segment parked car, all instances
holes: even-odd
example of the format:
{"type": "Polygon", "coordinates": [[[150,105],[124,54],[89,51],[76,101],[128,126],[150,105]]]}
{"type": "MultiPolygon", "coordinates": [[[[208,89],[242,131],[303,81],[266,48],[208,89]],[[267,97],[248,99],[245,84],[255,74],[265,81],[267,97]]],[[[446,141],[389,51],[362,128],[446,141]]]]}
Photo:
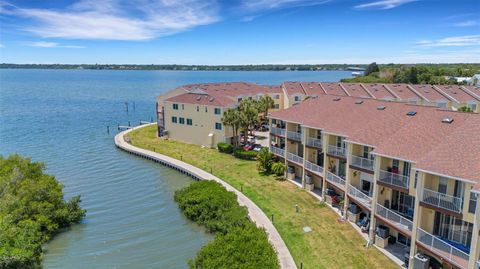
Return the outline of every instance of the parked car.
{"type": "Polygon", "coordinates": [[[249,151],[253,149],[254,148],[254,144],[248,144],[243,147],[243,148],[245,151],[249,151]]]}
{"type": "Polygon", "coordinates": [[[254,144],[253,147],[253,149],[251,150],[256,151],[260,151],[263,147],[259,144],[254,144]]]}

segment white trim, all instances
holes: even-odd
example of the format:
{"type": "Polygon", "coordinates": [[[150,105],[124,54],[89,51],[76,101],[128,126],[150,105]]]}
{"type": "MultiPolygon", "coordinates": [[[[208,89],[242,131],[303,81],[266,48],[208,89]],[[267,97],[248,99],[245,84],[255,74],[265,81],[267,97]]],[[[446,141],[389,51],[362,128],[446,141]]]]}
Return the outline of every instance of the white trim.
{"type": "Polygon", "coordinates": [[[372,148],[375,149],[375,146],[373,145],[367,144],[352,140],[346,140],[344,141],[352,144],[355,144],[363,146],[367,146],[372,148]]]}
{"type": "Polygon", "coordinates": [[[449,175],[439,173],[419,168],[411,168],[417,171],[423,172],[442,177],[446,177],[451,179],[456,180],[462,181],[474,184],[478,183],[477,182],[477,181],[466,179],[449,175]]]}

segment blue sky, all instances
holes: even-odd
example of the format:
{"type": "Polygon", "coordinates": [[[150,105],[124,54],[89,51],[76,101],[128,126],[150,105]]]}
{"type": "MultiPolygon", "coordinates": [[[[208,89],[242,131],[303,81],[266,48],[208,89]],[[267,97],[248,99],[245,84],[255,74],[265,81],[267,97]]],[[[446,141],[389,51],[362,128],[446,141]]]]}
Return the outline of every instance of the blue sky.
{"type": "Polygon", "coordinates": [[[205,0],[78,0],[32,1],[0,0],[0,62],[17,63],[104,63],[120,64],[124,63],[141,64],[277,64],[367,63],[375,61],[380,63],[459,62],[480,62],[480,0],[307,0],[231,0],[227,1],[205,0]]]}

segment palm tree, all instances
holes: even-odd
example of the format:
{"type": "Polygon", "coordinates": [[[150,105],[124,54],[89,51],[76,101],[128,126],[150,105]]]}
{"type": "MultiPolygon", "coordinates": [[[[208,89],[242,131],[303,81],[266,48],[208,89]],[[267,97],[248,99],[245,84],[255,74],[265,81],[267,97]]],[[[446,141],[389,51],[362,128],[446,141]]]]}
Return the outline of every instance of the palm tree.
{"type": "Polygon", "coordinates": [[[231,126],[233,130],[234,137],[233,139],[233,143],[236,147],[238,144],[238,133],[239,129],[241,126],[241,121],[240,112],[236,109],[228,108],[224,113],[222,119],[221,118],[222,122],[225,126],[231,126]]]}
{"type": "MultiPolygon", "coordinates": [[[[251,133],[251,132],[253,128],[258,122],[258,106],[256,101],[250,100],[242,100],[238,108],[240,112],[241,116],[241,120],[240,120],[242,127],[246,132],[246,136],[247,135],[247,131],[251,133]]],[[[245,138],[245,143],[246,141],[246,137],[245,138]]]]}
{"type": "Polygon", "coordinates": [[[274,108],[274,100],[268,95],[264,95],[266,96],[262,96],[259,102],[260,106],[260,111],[263,112],[263,119],[265,120],[267,118],[269,109],[274,108]]]}

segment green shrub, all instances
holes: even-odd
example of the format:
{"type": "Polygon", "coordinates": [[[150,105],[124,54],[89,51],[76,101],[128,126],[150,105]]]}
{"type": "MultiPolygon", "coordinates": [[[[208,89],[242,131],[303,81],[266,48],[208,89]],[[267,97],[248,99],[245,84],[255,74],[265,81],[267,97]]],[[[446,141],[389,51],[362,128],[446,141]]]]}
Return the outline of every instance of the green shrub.
{"type": "Polygon", "coordinates": [[[236,158],[248,160],[255,160],[257,156],[257,152],[252,150],[253,151],[246,151],[242,148],[238,148],[234,150],[234,155],[236,158]]]}
{"type": "Polygon", "coordinates": [[[200,249],[195,258],[189,261],[189,265],[192,269],[215,268],[259,268],[274,269],[279,268],[277,257],[273,248],[270,244],[266,232],[262,229],[258,228],[248,219],[248,212],[246,208],[239,205],[235,194],[228,191],[217,182],[205,180],[193,183],[189,186],[175,192],[174,198],[185,215],[189,219],[203,225],[211,232],[216,232],[216,238],[200,249]]]}
{"type": "Polygon", "coordinates": [[[279,177],[284,176],[285,170],[286,170],[285,165],[284,163],[278,162],[274,162],[276,163],[272,164],[272,171],[275,175],[279,177]]]}
{"type": "Polygon", "coordinates": [[[257,155],[257,159],[258,163],[257,167],[260,173],[266,174],[270,174],[273,162],[273,158],[274,158],[273,154],[271,152],[270,153],[268,148],[262,148],[258,154],[257,155]]]}
{"type": "Polygon", "coordinates": [[[81,197],[77,196],[68,201],[63,201],[62,185],[52,176],[44,173],[44,165],[16,155],[6,158],[0,157],[0,268],[27,268],[36,267],[40,264],[42,255],[42,244],[51,239],[51,237],[62,229],[80,221],[86,212],[79,207],[81,197]]]}
{"type": "Polygon", "coordinates": [[[194,260],[189,261],[189,266],[192,269],[207,268],[213,268],[238,269],[242,268],[249,269],[253,268],[272,269],[279,268],[276,254],[269,242],[265,231],[256,227],[252,222],[244,228],[235,227],[229,233],[217,235],[214,240],[201,248],[194,260]]]}
{"type": "Polygon", "coordinates": [[[209,232],[215,232],[226,233],[232,227],[245,225],[248,221],[248,214],[247,209],[238,205],[236,195],[232,192],[228,192],[217,182],[205,180],[193,183],[187,187],[175,192],[174,198],[187,218],[197,223],[205,226],[209,232]]]}
{"type": "Polygon", "coordinates": [[[233,145],[227,143],[221,142],[217,144],[217,149],[218,147],[219,152],[226,153],[232,153],[234,148],[233,145]]]}

